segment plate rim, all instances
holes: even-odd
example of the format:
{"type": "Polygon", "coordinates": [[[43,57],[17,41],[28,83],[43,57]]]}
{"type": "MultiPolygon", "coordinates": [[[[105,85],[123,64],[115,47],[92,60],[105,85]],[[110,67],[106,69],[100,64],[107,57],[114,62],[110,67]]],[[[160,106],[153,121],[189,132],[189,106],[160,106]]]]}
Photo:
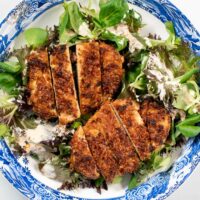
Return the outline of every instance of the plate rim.
{"type": "MultiPolygon", "coordinates": [[[[4,175],[13,186],[26,196],[30,198],[30,194],[29,194],[25,191],[20,190],[21,188],[15,186],[13,181],[8,176],[5,172],[5,171],[1,163],[3,160],[3,165],[5,165],[9,168],[9,164],[16,160],[15,158],[6,144],[3,140],[0,140],[0,171],[2,171],[4,175]],[[7,155],[9,159],[5,160],[2,155],[4,154],[7,155]],[[3,147],[4,151],[3,153],[2,149],[3,147]]],[[[173,9],[180,14],[183,19],[189,26],[194,32],[196,35],[200,36],[198,32],[191,23],[189,19],[175,6],[168,0],[152,0],[152,2],[157,3],[161,3],[165,4],[173,9]]],[[[187,174],[187,177],[183,178],[180,183],[176,185],[175,189],[168,193],[163,197],[159,197],[159,199],[163,199],[170,195],[173,192],[186,180],[193,171],[200,161],[200,146],[199,149],[197,147],[197,158],[189,162],[192,166],[193,167],[191,171],[187,174]]],[[[79,197],[70,196],[65,194],[60,193],[58,190],[53,189],[48,186],[44,186],[46,185],[42,183],[40,184],[45,188],[49,190],[52,190],[60,195],[60,198],[63,198],[63,194],[64,198],[69,197],[69,199],[84,199],[79,197]]],[[[33,19],[34,20],[42,13],[46,10],[47,10],[56,5],[62,2],[62,0],[49,0],[48,2],[53,3],[48,5],[45,9],[42,9],[41,13],[37,14],[33,19]]],[[[0,24],[0,43],[1,41],[1,27],[6,23],[10,16],[12,16],[13,12],[16,8],[16,7],[20,5],[22,3],[18,3],[20,4],[13,8],[3,20],[0,24]]],[[[109,198],[106,200],[125,199],[130,199],[135,195],[131,192],[132,190],[129,192],[126,191],[126,196],[119,197],[113,198],[109,198]]],[[[142,4],[144,3],[148,4],[148,0],[143,0],[141,4],[141,0],[140,1],[134,0],[129,0],[129,2],[134,4],[144,9],[143,5],[142,4]]],[[[42,2],[43,2],[43,5],[47,4],[47,1],[41,0],[35,1],[25,0],[21,2],[27,3],[42,2]]],[[[197,47],[199,48],[196,48],[196,44],[191,42],[192,43],[190,43],[193,49],[194,50],[198,53],[200,53],[200,47],[198,44],[197,47]]],[[[11,39],[11,42],[20,32],[24,29],[20,29],[18,33],[14,35],[11,39]]],[[[148,10],[149,12],[155,16],[155,10],[154,12],[153,8],[148,10]]],[[[165,18],[162,16],[156,16],[158,18],[162,21],[165,21],[165,18]]],[[[200,142],[200,137],[196,138],[198,145],[200,142]]],[[[192,145],[195,139],[190,139],[192,145]]],[[[27,171],[22,173],[28,173],[28,169],[26,169],[27,171]]],[[[0,56],[1,54],[1,45],[0,47],[0,56]]],[[[176,26],[176,30],[176,31],[180,31],[177,28],[176,26]]],[[[7,43],[8,46],[11,43],[7,43]]],[[[93,200],[91,199],[87,199],[88,200],[93,200]]],[[[46,199],[46,197],[42,199],[46,199]]],[[[31,178],[35,179],[34,177],[31,178]]],[[[86,199],[85,197],[84,200],[86,200],[86,199]]]]}

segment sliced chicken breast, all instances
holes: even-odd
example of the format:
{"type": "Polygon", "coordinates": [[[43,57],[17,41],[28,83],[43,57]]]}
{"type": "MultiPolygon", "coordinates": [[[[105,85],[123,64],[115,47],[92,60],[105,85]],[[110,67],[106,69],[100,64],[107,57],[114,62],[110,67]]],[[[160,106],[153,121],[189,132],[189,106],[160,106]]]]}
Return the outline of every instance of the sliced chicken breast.
{"type": "Polygon", "coordinates": [[[105,129],[106,125],[104,125],[104,121],[106,121],[102,118],[103,112],[101,107],[100,111],[96,112],[94,116],[90,118],[86,125],[84,127],[84,133],[85,133],[88,144],[94,159],[102,175],[105,179],[108,182],[112,182],[115,176],[119,174],[118,162],[116,160],[115,156],[112,151],[109,147],[109,142],[108,142],[106,133],[105,129]]]}
{"type": "Polygon", "coordinates": [[[99,43],[97,42],[90,42],[86,43],[83,43],[76,45],[77,61],[78,85],[79,87],[79,97],[81,113],[84,114],[90,113],[95,111],[100,107],[101,103],[102,96],[101,79],[101,69],[100,62],[99,43]]]}
{"type": "Polygon", "coordinates": [[[139,168],[140,162],[140,161],[128,136],[120,122],[118,120],[109,102],[106,102],[102,107],[100,112],[98,113],[100,118],[102,119],[102,125],[106,135],[106,139],[108,143],[109,148],[110,148],[119,164],[119,171],[120,175],[122,175],[126,173],[130,173],[134,172],[139,168]]]}
{"type": "Polygon", "coordinates": [[[28,76],[29,80],[28,83],[27,88],[30,94],[29,101],[28,99],[28,104],[32,106],[35,113],[42,118],[46,119],[50,119],[56,117],[57,117],[57,115],[55,107],[55,102],[52,84],[51,75],[49,64],[47,49],[39,49],[35,51],[32,51],[28,57],[27,58],[28,72],[28,76]]]}
{"type": "Polygon", "coordinates": [[[139,107],[137,103],[135,102],[130,98],[125,98],[127,99],[120,99],[113,102],[112,104],[119,118],[119,119],[124,126],[139,156],[141,160],[145,160],[149,158],[151,154],[151,143],[149,134],[141,117],[139,113],[139,107]]]}
{"type": "Polygon", "coordinates": [[[102,77],[102,84],[103,100],[112,99],[118,90],[121,84],[123,75],[123,65],[124,59],[114,47],[105,43],[101,42],[100,45],[100,50],[102,77]]]}
{"type": "Polygon", "coordinates": [[[65,45],[60,45],[52,48],[50,55],[50,63],[53,81],[53,86],[55,95],[56,105],[57,110],[60,124],[64,125],[69,123],[80,117],[80,111],[79,107],[76,93],[75,86],[70,58],[69,48],[65,45]]]}
{"type": "Polygon", "coordinates": [[[154,150],[159,149],[165,142],[169,134],[170,129],[171,125],[171,118],[169,112],[161,105],[154,101],[148,100],[147,100],[143,102],[140,111],[141,115],[147,127],[149,134],[150,134],[151,142],[153,149],[154,150]]]}
{"type": "Polygon", "coordinates": [[[91,179],[95,179],[99,178],[100,175],[97,168],[94,160],[90,151],[82,126],[81,128],[80,126],[73,136],[72,140],[71,141],[71,160],[70,158],[71,163],[71,167],[77,172],[85,176],[86,178],[91,179]]]}

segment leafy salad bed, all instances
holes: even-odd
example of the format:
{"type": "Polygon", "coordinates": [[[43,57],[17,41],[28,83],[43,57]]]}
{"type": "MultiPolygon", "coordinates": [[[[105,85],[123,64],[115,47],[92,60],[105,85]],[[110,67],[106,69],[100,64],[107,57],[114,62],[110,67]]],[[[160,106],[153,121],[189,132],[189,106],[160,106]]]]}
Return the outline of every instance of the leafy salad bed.
{"type": "MultiPolygon", "coordinates": [[[[23,35],[28,45],[21,49],[15,49],[9,53],[4,61],[0,62],[0,137],[6,139],[15,152],[21,155],[26,154],[30,155],[38,160],[40,169],[44,172],[44,167],[53,167],[56,175],[51,178],[60,180],[63,184],[60,189],[71,189],[77,187],[95,187],[99,190],[107,187],[103,178],[93,181],[88,180],[79,174],[71,171],[69,167],[70,148],[69,144],[74,132],[80,125],[84,125],[90,116],[86,114],[62,130],[55,128],[56,121],[48,122],[42,121],[31,111],[31,107],[27,105],[27,95],[26,86],[28,78],[26,74],[27,70],[26,61],[26,57],[31,50],[41,47],[48,47],[58,44],[66,44],[72,48],[79,42],[93,40],[103,40],[115,46],[125,58],[123,83],[119,93],[118,98],[130,96],[141,102],[144,98],[150,97],[158,101],[162,102],[171,115],[172,119],[172,125],[169,138],[164,146],[158,151],[153,153],[150,160],[143,163],[141,169],[137,172],[133,174],[129,184],[129,189],[132,189],[145,180],[148,175],[158,169],[169,167],[172,163],[171,152],[188,139],[188,138],[197,136],[200,132],[200,93],[198,84],[200,81],[200,71],[198,65],[200,58],[193,53],[188,44],[176,35],[172,22],[167,22],[165,25],[169,35],[166,40],[162,40],[159,36],[150,34],[148,37],[141,36],[140,31],[144,25],[140,14],[128,7],[128,3],[124,0],[100,0],[98,9],[91,9],[91,2],[88,2],[88,6],[79,5],[75,2],[63,2],[64,11],[60,18],[58,26],[48,29],[34,28],[26,29],[23,35]],[[49,140],[41,141],[37,144],[31,141],[25,141],[27,145],[25,149],[20,146],[20,142],[21,138],[25,138],[27,130],[34,129],[42,124],[43,125],[48,124],[54,133],[54,138],[49,140]],[[46,151],[44,155],[40,155],[37,150],[30,150],[30,144],[45,148],[46,151]],[[62,132],[66,134],[59,134],[62,132]]],[[[117,177],[114,182],[120,182],[121,177],[117,177]]]]}

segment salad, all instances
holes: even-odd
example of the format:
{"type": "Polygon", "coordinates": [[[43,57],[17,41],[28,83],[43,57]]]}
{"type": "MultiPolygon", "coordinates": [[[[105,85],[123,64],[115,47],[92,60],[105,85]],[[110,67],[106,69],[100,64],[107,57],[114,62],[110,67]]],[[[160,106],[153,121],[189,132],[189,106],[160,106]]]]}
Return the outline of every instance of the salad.
{"type": "MultiPolygon", "coordinates": [[[[79,83],[80,76],[76,76],[79,71],[76,66],[80,59],[75,53],[77,49],[81,49],[81,45],[90,43],[107,44],[109,49],[108,54],[112,52],[122,59],[115,65],[123,65],[122,75],[114,95],[107,100],[111,101],[130,98],[139,104],[147,100],[157,102],[170,117],[170,128],[165,139],[159,147],[152,150],[148,159],[141,159],[139,168],[131,173],[131,177],[127,188],[132,189],[142,183],[153,174],[169,169],[177,157],[174,152],[181,151],[181,147],[192,137],[196,137],[200,132],[200,91],[199,87],[200,81],[200,70],[198,64],[200,57],[193,53],[188,43],[177,36],[172,22],[168,21],[165,25],[168,35],[167,40],[162,40],[159,36],[151,34],[147,37],[143,37],[140,32],[144,26],[141,15],[134,10],[130,9],[126,0],[99,0],[99,8],[92,8],[89,0],[87,6],[72,1],[63,3],[64,12],[59,18],[59,23],[53,27],[44,29],[38,27],[26,29],[23,34],[27,44],[22,49],[12,49],[0,63],[0,138],[6,140],[16,155],[30,156],[36,160],[41,173],[51,179],[55,179],[61,182],[60,188],[69,190],[79,187],[91,187],[96,188],[98,192],[108,188],[106,177],[101,172],[98,178],[90,179],[71,167],[72,157],[74,153],[72,142],[74,136],[82,126],[85,132],[88,125],[99,110],[102,103],[88,111],[77,111],[77,115],[70,121],[62,123],[61,117],[45,117],[40,113],[31,99],[30,82],[31,78],[30,73],[35,73],[38,77],[40,73],[30,72],[34,64],[31,58],[33,52],[37,52],[40,57],[43,50],[48,51],[47,57],[51,60],[51,55],[56,54],[52,49],[62,46],[69,48],[73,76],[75,84],[73,93],[79,92],[79,97],[74,96],[77,106],[81,106],[82,98],[79,83]]],[[[57,111],[60,104],[56,98],[57,90],[55,77],[51,68],[51,78],[54,85],[53,88],[57,111]]],[[[117,175],[112,179],[111,183],[121,183],[123,175],[117,175]]],[[[109,85],[116,85],[116,81],[111,76],[109,85]]],[[[40,109],[46,112],[49,106],[40,109]]],[[[88,142],[94,158],[95,157],[89,142],[88,142]]],[[[93,78],[88,79],[92,85],[93,78]]],[[[115,71],[105,73],[110,73],[114,76],[115,71]]],[[[58,63],[65,62],[62,58],[58,63]]],[[[89,105],[95,104],[96,99],[89,105]]],[[[88,94],[90,89],[88,85],[88,94]]]]}

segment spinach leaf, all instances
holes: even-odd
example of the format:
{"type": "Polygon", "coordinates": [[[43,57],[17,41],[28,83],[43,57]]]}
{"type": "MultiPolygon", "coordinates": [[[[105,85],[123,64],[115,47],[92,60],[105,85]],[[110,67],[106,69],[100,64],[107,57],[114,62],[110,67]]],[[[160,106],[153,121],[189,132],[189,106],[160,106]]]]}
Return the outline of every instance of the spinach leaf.
{"type": "Polygon", "coordinates": [[[92,36],[91,29],[90,31],[89,26],[85,20],[84,15],[80,10],[79,6],[75,2],[71,2],[69,3],[64,3],[65,12],[61,15],[59,25],[59,37],[60,43],[64,43],[64,44],[68,43],[69,44],[73,44],[77,42],[75,41],[82,40],[93,37],[92,36]]]}
{"type": "Polygon", "coordinates": [[[184,125],[180,125],[179,124],[178,129],[185,137],[193,137],[197,136],[200,132],[200,127],[198,126],[184,125]]]}
{"type": "Polygon", "coordinates": [[[138,185],[137,178],[134,174],[131,178],[130,182],[129,180],[128,189],[130,190],[134,188],[138,185]]]}
{"type": "Polygon", "coordinates": [[[65,12],[60,16],[59,23],[59,29],[58,27],[59,31],[59,35],[63,35],[62,34],[66,29],[70,29],[71,28],[70,23],[69,14],[67,10],[65,10],[65,12]]]}
{"type": "Polygon", "coordinates": [[[25,34],[25,38],[27,42],[28,46],[30,46],[34,48],[37,48],[43,46],[47,42],[48,38],[48,34],[47,30],[46,30],[39,28],[31,28],[26,30],[25,29],[24,36],[25,34]]]}
{"type": "Polygon", "coordinates": [[[19,64],[20,63],[12,62],[0,62],[0,70],[2,70],[4,72],[12,73],[16,73],[20,72],[22,68],[19,64]]]}
{"type": "Polygon", "coordinates": [[[194,125],[198,123],[200,123],[200,114],[196,114],[194,115],[189,117],[183,121],[178,123],[176,126],[176,127],[188,125],[194,125]]]}
{"type": "Polygon", "coordinates": [[[1,89],[8,93],[9,94],[13,94],[13,92],[15,89],[18,83],[18,81],[13,75],[6,73],[0,73],[0,89],[1,89]]]}
{"type": "Polygon", "coordinates": [[[110,0],[105,2],[101,1],[100,4],[100,8],[99,19],[103,27],[110,27],[116,25],[121,22],[125,15],[125,14],[128,10],[128,3],[125,1],[127,0],[110,0]]]}
{"type": "MultiPolygon", "coordinates": [[[[82,13],[80,12],[79,7],[77,4],[78,3],[72,2],[68,3],[65,3],[64,6],[67,13],[68,11],[69,16],[70,24],[73,30],[77,33],[79,33],[79,28],[83,22],[84,22],[82,13]]],[[[68,28],[70,27],[65,27],[68,28]]],[[[65,20],[66,22],[66,19],[65,20]]]]}
{"type": "Polygon", "coordinates": [[[108,40],[114,42],[116,44],[118,52],[119,51],[120,51],[126,48],[128,44],[128,39],[124,37],[120,36],[118,36],[108,31],[103,32],[100,36],[100,39],[104,40],[108,40]]]}

